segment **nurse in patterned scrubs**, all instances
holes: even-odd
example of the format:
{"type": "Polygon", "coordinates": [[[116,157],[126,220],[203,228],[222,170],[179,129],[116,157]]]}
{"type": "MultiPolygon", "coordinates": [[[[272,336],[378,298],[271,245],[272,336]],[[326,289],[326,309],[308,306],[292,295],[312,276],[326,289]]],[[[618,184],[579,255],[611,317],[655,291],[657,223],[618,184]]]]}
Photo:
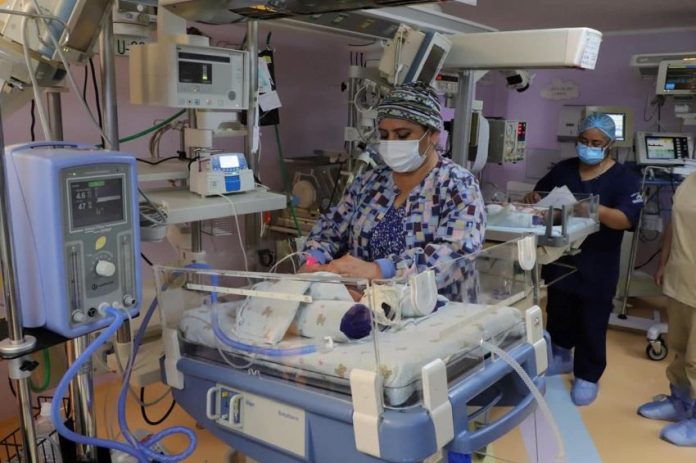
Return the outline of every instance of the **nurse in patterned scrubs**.
{"type": "Polygon", "coordinates": [[[359,277],[373,279],[403,276],[435,265],[439,288],[450,284],[451,272],[445,271],[459,256],[479,252],[484,241],[485,219],[484,204],[476,178],[461,166],[439,155],[436,149],[443,125],[438,97],[430,86],[422,83],[413,83],[394,88],[377,108],[380,139],[379,152],[385,165],[365,173],[355,180],[337,206],[318,221],[309,235],[304,251],[310,255],[304,266],[304,271],[328,271],[348,277],[359,277]]]}

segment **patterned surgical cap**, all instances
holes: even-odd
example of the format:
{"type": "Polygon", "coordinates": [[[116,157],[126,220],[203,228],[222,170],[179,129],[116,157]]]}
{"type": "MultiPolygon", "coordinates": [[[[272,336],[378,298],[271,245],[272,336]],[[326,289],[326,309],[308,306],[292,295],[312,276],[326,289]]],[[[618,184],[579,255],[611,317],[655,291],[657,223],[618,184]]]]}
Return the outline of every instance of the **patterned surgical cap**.
{"type": "Polygon", "coordinates": [[[405,120],[419,124],[439,131],[443,129],[443,123],[441,113],[441,106],[438,97],[433,88],[426,84],[421,82],[416,82],[396,87],[389,93],[377,107],[377,118],[378,122],[387,118],[392,118],[405,120]]]}

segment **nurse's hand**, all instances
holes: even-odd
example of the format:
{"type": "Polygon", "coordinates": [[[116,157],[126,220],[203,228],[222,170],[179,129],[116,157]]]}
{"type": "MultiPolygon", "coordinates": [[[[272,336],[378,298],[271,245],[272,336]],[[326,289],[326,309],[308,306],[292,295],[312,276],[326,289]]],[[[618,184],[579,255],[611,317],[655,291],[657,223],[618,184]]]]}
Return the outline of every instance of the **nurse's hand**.
{"type": "Polygon", "coordinates": [[[306,260],[305,264],[304,264],[298,269],[296,273],[313,273],[318,271],[321,266],[313,257],[309,256],[306,260]]]}
{"type": "Polygon", "coordinates": [[[662,287],[664,282],[664,270],[665,266],[664,265],[660,265],[656,271],[654,275],[655,281],[658,286],[662,287]]]}
{"type": "Polygon", "coordinates": [[[375,263],[371,263],[349,255],[344,255],[343,257],[334,260],[325,265],[320,265],[318,271],[323,271],[335,273],[344,277],[355,278],[380,279],[382,276],[379,265],[375,263]]]}
{"type": "Polygon", "coordinates": [[[536,192],[533,191],[526,194],[523,199],[523,202],[527,204],[534,204],[538,202],[542,199],[540,194],[536,192]]]}

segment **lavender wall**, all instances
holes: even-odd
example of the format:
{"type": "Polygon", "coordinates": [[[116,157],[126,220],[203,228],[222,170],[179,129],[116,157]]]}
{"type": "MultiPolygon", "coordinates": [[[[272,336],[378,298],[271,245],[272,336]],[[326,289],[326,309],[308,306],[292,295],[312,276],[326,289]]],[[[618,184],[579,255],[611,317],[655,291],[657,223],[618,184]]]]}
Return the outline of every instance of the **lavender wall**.
{"type": "MultiPolygon", "coordinates": [[[[498,76],[487,77],[492,83],[479,83],[476,96],[484,100],[484,115],[524,120],[528,121],[527,136],[527,146],[531,149],[560,149],[560,144],[556,139],[558,116],[563,105],[611,105],[628,106],[633,109],[634,130],[657,130],[656,117],[645,122],[644,113],[652,114],[653,108],[646,106],[655,95],[655,81],[641,79],[638,71],[628,65],[633,54],[687,51],[696,49],[696,31],[687,31],[655,33],[639,33],[628,35],[613,35],[605,36],[601,46],[597,65],[595,71],[567,70],[553,70],[529,71],[535,76],[528,91],[521,93],[505,89],[503,80],[498,76]],[[546,100],[539,93],[555,79],[575,82],[579,88],[579,97],[568,100],[546,100]]],[[[488,165],[483,177],[502,186],[509,180],[525,180],[525,162],[514,165],[504,166],[488,165]]],[[[667,101],[662,110],[662,130],[667,131],[696,131],[694,127],[682,127],[674,117],[672,101],[667,101]]]]}

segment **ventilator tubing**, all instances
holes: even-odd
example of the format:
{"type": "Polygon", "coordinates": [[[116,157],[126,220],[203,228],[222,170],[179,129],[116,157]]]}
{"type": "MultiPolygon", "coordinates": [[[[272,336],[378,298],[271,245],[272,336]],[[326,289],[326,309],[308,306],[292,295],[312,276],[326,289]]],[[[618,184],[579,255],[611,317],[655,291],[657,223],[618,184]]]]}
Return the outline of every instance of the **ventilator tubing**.
{"type": "Polygon", "coordinates": [[[189,428],[181,426],[174,426],[154,434],[142,443],[132,434],[128,428],[126,420],[126,402],[129,383],[136,356],[143,339],[147,326],[155,311],[158,305],[158,300],[154,298],[145,315],[134,339],[132,352],[127,366],[124,373],[123,380],[118,401],[118,413],[119,427],[122,433],[131,446],[139,451],[141,455],[145,455],[145,462],[152,460],[162,463],[176,463],[184,460],[192,454],[196,447],[197,443],[197,439],[194,431],[189,428]],[[163,455],[150,449],[154,445],[160,442],[165,438],[175,434],[183,434],[189,439],[189,444],[184,451],[176,455],[163,455]]]}
{"type": "Polygon", "coordinates": [[[515,359],[502,349],[495,345],[482,339],[481,346],[486,349],[499,356],[504,361],[513,368],[527,386],[534,397],[542,413],[545,417],[554,434],[558,447],[558,453],[556,456],[556,461],[564,461],[565,457],[565,452],[564,443],[560,431],[554,418],[548,406],[541,393],[527,373],[515,359]]]}

